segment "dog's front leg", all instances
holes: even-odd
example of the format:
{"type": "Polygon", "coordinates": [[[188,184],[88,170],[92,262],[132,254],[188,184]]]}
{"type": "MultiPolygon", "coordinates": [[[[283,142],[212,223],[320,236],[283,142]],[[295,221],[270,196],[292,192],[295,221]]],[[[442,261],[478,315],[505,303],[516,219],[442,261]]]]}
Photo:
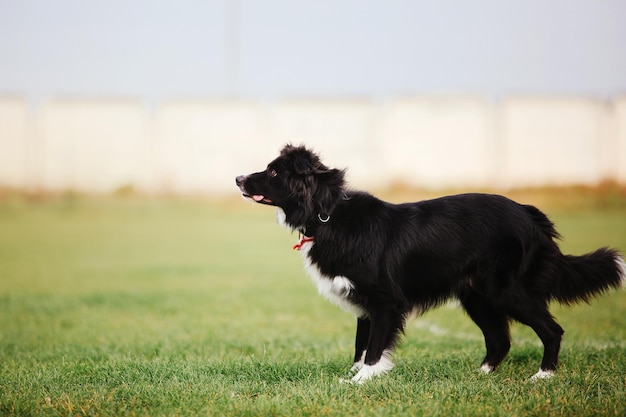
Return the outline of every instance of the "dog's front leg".
{"type": "Polygon", "coordinates": [[[370,330],[370,321],[367,317],[363,318],[359,317],[357,320],[357,325],[355,341],[355,346],[354,363],[351,369],[351,372],[357,372],[364,366],[366,350],[369,338],[370,330]]]}
{"type": "Polygon", "coordinates": [[[392,305],[388,307],[379,308],[378,311],[370,312],[369,323],[370,323],[368,341],[364,357],[364,363],[358,372],[352,379],[353,382],[362,383],[375,376],[388,372],[394,367],[390,357],[392,349],[403,326],[403,315],[395,311],[392,305]]]}

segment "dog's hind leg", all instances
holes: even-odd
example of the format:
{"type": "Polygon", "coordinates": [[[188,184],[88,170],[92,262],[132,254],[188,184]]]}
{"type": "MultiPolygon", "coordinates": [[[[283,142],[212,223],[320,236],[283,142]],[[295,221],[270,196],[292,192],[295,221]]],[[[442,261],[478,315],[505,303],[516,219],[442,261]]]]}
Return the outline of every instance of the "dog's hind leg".
{"type": "Polygon", "coordinates": [[[481,365],[480,369],[485,373],[492,373],[508,354],[510,347],[509,321],[507,316],[489,303],[486,298],[480,295],[472,289],[467,289],[459,298],[462,305],[472,320],[476,323],[483,333],[486,347],[486,355],[481,365]]]}
{"type": "Polygon", "coordinates": [[[544,347],[544,352],[543,357],[539,371],[530,379],[534,380],[539,379],[548,378],[553,376],[557,366],[562,336],[564,332],[562,328],[554,319],[550,313],[545,303],[534,300],[529,297],[517,297],[515,302],[507,303],[507,313],[516,320],[531,327],[541,340],[544,347]]]}
{"type": "Polygon", "coordinates": [[[394,367],[390,357],[393,348],[400,332],[403,330],[404,320],[403,314],[399,312],[392,306],[379,308],[370,312],[369,321],[370,325],[368,339],[363,366],[352,379],[352,382],[361,383],[375,376],[388,372],[394,367]]]}

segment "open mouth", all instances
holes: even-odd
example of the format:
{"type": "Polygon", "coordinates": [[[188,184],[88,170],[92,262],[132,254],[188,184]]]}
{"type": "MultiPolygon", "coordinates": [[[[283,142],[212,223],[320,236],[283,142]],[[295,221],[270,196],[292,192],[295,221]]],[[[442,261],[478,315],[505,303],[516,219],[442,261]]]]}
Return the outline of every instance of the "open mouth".
{"type": "Polygon", "coordinates": [[[257,195],[251,195],[244,193],[243,192],[243,196],[252,200],[258,203],[271,204],[274,202],[270,199],[266,198],[265,196],[256,194],[257,195]]]}

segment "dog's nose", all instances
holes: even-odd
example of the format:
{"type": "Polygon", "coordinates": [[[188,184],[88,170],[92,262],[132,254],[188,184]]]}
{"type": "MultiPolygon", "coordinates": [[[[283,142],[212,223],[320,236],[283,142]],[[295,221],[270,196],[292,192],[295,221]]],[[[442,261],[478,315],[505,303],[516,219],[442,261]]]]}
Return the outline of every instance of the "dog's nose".
{"type": "Polygon", "coordinates": [[[240,187],[242,186],[245,179],[245,176],[241,175],[236,177],[236,185],[240,187]]]}

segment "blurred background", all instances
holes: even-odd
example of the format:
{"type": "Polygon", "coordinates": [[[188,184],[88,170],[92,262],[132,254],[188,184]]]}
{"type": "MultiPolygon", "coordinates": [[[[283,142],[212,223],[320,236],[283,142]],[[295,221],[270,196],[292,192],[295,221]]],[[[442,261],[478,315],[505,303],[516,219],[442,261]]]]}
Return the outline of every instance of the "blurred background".
{"type": "Polygon", "coordinates": [[[348,168],[348,180],[355,186],[373,189],[399,184],[428,188],[474,188],[507,189],[535,186],[626,182],[626,2],[619,0],[590,0],[432,1],[325,0],[310,2],[281,0],[93,1],[0,0],[0,189],[33,192],[60,192],[69,190],[97,194],[128,190],[151,194],[235,195],[234,176],[263,169],[285,142],[304,143],[319,151],[329,165],[348,168]]]}
{"type": "Polygon", "coordinates": [[[553,310],[568,332],[563,351],[563,376],[572,382],[539,397],[536,385],[523,384],[538,361],[537,337],[525,326],[513,327],[514,357],[492,383],[509,392],[501,405],[468,371],[483,349],[479,330],[456,308],[442,308],[408,326],[391,384],[368,386],[368,398],[334,383],[348,369],[353,347],[353,318],[318,296],[303,272],[300,255],[290,250],[298,236],[276,226],[272,212],[240,200],[234,177],[264,169],[286,142],[306,144],[320,152],[327,165],[348,169],[348,182],[391,201],[412,201],[458,191],[494,191],[546,211],[563,236],[563,253],[580,254],[605,246],[626,249],[626,0],[0,0],[0,415],[371,415],[412,414],[417,403],[422,414],[459,415],[511,414],[511,410],[528,410],[535,415],[625,415],[626,292],[616,292],[588,305],[553,310]],[[405,380],[408,395],[387,395],[405,380]]]}

